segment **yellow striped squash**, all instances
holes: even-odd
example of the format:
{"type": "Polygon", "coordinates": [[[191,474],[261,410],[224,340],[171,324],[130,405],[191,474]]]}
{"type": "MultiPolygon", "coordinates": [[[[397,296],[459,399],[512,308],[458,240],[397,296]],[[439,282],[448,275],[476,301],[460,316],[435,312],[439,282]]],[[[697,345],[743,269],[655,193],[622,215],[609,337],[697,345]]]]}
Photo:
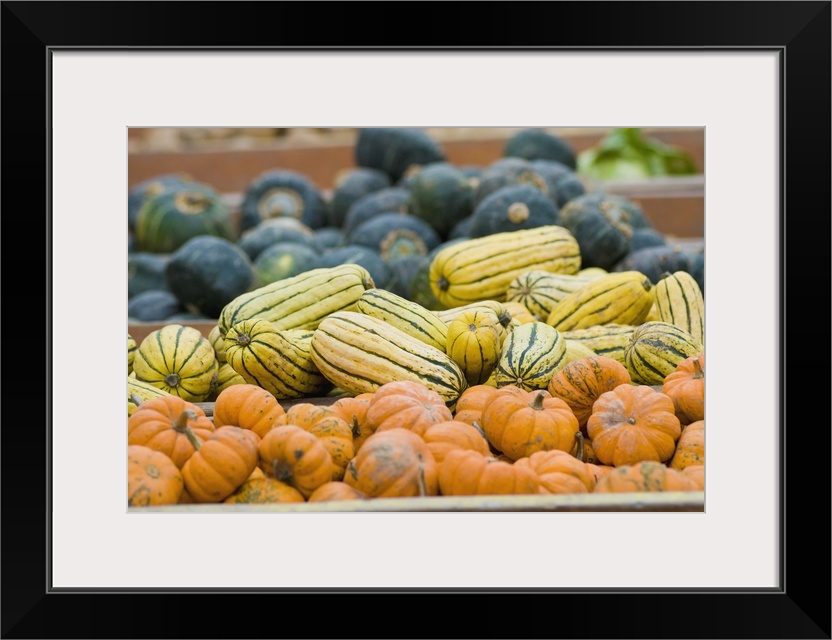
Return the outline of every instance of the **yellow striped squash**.
{"type": "Polygon", "coordinates": [[[465,377],[459,366],[444,352],[416,339],[384,321],[358,312],[342,311],[331,314],[321,322],[311,338],[312,359],[320,371],[332,384],[354,394],[373,392],[385,383],[401,380],[416,381],[437,392],[451,407],[467,386],[465,377]]]}
{"type": "Polygon", "coordinates": [[[132,414],[139,404],[153,398],[169,396],[173,395],[161,389],[148,383],[143,382],[132,376],[128,376],[127,382],[128,382],[127,396],[128,402],[128,416],[132,414]],[[138,399],[138,404],[135,399],[138,399]]]}
{"type": "Polygon", "coordinates": [[[210,397],[214,399],[225,389],[231,386],[248,383],[247,381],[231,367],[231,365],[226,362],[219,366],[217,384],[216,388],[210,397]]]}
{"type": "Polygon", "coordinates": [[[548,225],[538,227],[494,234],[458,242],[439,251],[431,261],[429,278],[432,291],[439,301],[450,308],[484,300],[504,301],[509,283],[518,275],[527,271],[539,269],[557,273],[575,274],[581,266],[580,248],[574,236],[565,228],[557,225],[548,225]]]}
{"type": "Polygon", "coordinates": [[[508,332],[512,327],[513,316],[510,311],[503,302],[492,300],[486,300],[478,302],[464,305],[445,310],[433,312],[447,324],[448,324],[462,314],[472,310],[487,312],[493,312],[497,318],[502,331],[498,329],[500,333],[501,345],[504,340],[508,332]]]}
{"type": "Polygon", "coordinates": [[[588,328],[560,332],[569,342],[578,342],[592,350],[595,355],[602,355],[614,359],[623,364],[625,351],[630,342],[636,327],[632,325],[609,324],[599,325],[588,328]]]}
{"type": "Polygon", "coordinates": [[[496,315],[489,311],[469,310],[456,318],[448,324],[446,354],[461,367],[469,386],[483,384],[495,369],[501,353],[500,325],[496,315]]]}
{"type": "Polygon", "coordinates": [[[704,299],[701,289],[693,276],[685,271],[677,271],[671,274],[665,274],[654,287],[658,320],[672,324],[686,330],[700,341],[704,341],[704,299]]]}
{"type": "Polygon", "coordinates": [[[137,349],[137,344],[134,338],[128,333],[128,376],[133,370],[133,363],[135,358],[135,354],[137,349]]]}
{"type": "Polygon", "coordinates": [[[375,286],[369,272],[362,265],[347,263],[335,267],[314,269],[289,278],[282,279],[238,296],[224,307],[218,320],[219,331],[224,337],[231,327],[244,320],[263,319],[271,322],[279,329],[315,329],[323,318],[333,312],[343,310],[354,310],[357,301],[364,291],[375,286]]]}
{"type": "Polygon", "coordinates": [[[226,363],[225,344],[224,336],[220,332],[219,326],[215,325],[209,333],[208,338],[212,345],[215,351],[215,355],[217,360],[221,365],[226,363]]]}
{"type": "Polygon", "coordinates": [[[625,364],[634,383],[648,385],[662,385],[666,376],[673,372],[684,359],[704,353],[704,345],[689,332],[670,323],[657,321],[644,323],[637,327],[625,352],[625,364]]]}
{"type": "Polygon", "coordinates": [[[225,350],[228,364],[248,383],[260,386],[279,399],[293,399],[324,394],[332,386],[316,367],[310,356],[309,344],[311,337],[306,337],[309,332],[303,331],[299,334],[295,331],[278,329],[276,325],[264,319],[250,319],[238,323],[229,329],[225,338],[225,350]]]}
{"type": "Polygon", "coordinates": [[[137,379],[150,384],[169,393],[180,397],[189,402],[202,402],[208,397],[216,383],[217,365],[213,347],[208,339],[196,328],[177,324],[169,324],[148,334],[138,347],[133,365],[137,379]]]}
{"type": "Polygon", "coordinates": [[[519,302],[525,306],[531,314],[535,315],[538,320],[545,322],[554,307],[568,295],[592,282],[594,278],[565,274],[558,274],[542,270],[533,270],[518,275],[509,285],[506,292],[506,300],[519,302]]]}
{"type": "Polygon", "coordinates": [[[596,279],[570,294],[557,303],[547,318],[546,323],[561,331],[580,329],[609,323],[639,325],[644,321],[654,302],[653,285],[647,276],[637,271],[623,271],[609,274],[596,279]]]}
{"type": "Polygon", "coordinates": [[[592,357],[596,355],[595,352],[578,340],[574,340],[566,339],[566,352],[565,357],[566,361],[565,364],[577,360],[592,357]]]}
{"type": "Polygon", "coordinates": [[[546,389],[550,380],[556,371],[566,365],[566,341],[557,330],[543,322],[525,323],[514,329],[505,340],[495,373],[495,380],[499,388],[508,385],[517,385],[528,391],[539,389],[546,389]]]}
{"type": "Polygon", "coordinates": [[[357,311],[385,321],[415,338],[444,352],[445,350],[448,325],[435,314],[417,303],[413,302],[384,289],[374,288],[365,291],[357,300],[357,311]]]}

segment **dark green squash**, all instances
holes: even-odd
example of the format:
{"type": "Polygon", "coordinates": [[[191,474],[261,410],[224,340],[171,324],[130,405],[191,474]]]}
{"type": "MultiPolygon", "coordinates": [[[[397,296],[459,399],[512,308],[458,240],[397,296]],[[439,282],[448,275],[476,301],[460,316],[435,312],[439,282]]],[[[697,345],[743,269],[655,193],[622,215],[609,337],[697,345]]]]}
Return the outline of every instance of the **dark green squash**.
{"type": "Polygon", "coordinates": [[[342,228],[328,226],[315,230],[315,244],[319,249],[324,250],[341,246],[346,243],[346,237],[342,228]]]}
{"type": "Polygon", "coordinates": [[[244,231],[257,225],[264,220],[283,217],[292,218],[313,229],[325,226],[328,222],[328,207],[322,193],[308,176],[298,172],[284,169],[274,169],[262,173],[252,180],[245,190],[241,210],[240,230],[244,231]]]}
{"type": "Polygon", "coordinates": [[[165,270],[171,256],[164,254],[156,254],[144,252],[135,252],[128,255],[128,298],[131,298],[145,291],[154,290],[168,290],[165,270]]]}
{"type": "Polygon", "coordinates": [[[542,129],[528,128],[520,131],[508,138],[504,146],[503,155],[507,157],[517,157],[529,160],[542,159],[560,162],[574,170],[577,165],[577,157],[574,149],[564,138],[542,129]]]}
{"type": "Polygon", "coordinates": [[[560,211],[561,225],[570,231],[577,241],[580,248],[582,268],[597,267],[610,270],[630,252],[630,243],[633,229],[629,222],[630,217],[616,200],[591,194],[587,194],[570,200],[560,211]]]}
{"type": "Polygon", "coordinates": [[[633,229],[640,228],[650,228],[653,226],[651,222],[640,205],[634,201],[622,195],[598,191],[585,194],[582,198],[584,202],[611,202],[617,205],[620,211],[619,216],[624,221],[633,229]]]}
{"type": "Polygon", "coordinates": [[[377,215],[390,212],[403,213],[409,213],[409,190],[401,187],[388,187],[367,195],[359,199],[349,208],[342,228],[346,237],[359,225],[377,215]]]}
{"type": "Polygon", "coordinates": [[[630,244],[630,252],[636,251],[640,249],[652,246],[660,246],[668,244],[663,234],[650,227],[633,228],[630,244]]]}
{"type": "Polygon", "coordinates": [[[128,227],[131,232],[135,230],[139,210],[147,199],[164,191],[170,188],[193,184],[194,180],[188,174],[172,173],[157,176],[142,182],[129,189],[128,194],[128,227]]]}
{"type": "Polygon", "coordinates": [[[440,235],[428,222],[408,213],[383,213],[364,222],[354,229],[347,237],[347,244],[366,246],[378,252],[384,260],[391,261],[409,255],[425,255],[442,242],[440,235]]]}
{"type": "Polygon", "coordinates": [[[254,261],[254,268],[258,282],[257,286],[264,286],[273,282],[294,276],[312,269],[316,266],[320,253],[318,249],[304,243],[292,242],[278,242],[268,247],[261,252],[254,261]]]}
{"type": "Polygon", "coordinates": [[[329,208],[330,214],[328,225],[334,227],[342,227],[348,211],[351,205],[365,195],[390,187],[392,184],[389,176],[383,171],[366,167],[352,167],[337,174],[334,180],[332,195],[329,208]]]}
{"type": "Polygon", "coordinates": [[[628,254],[614,266],[613,271],[639,271],[649,278],[653,284],[657,284],[665,272],[672,273],[679,271],[689,271],[691,253],[677,245],[663,245],[643,248],[628,254]]]}
{"type": "Polygon", "coordinates": [[[410,185],[408,209],[411,214],[429,223],[443,239],[447,236],[455,224],[472,213],[474,191],[470,179],[459,169],[452,164],[443,162],[424,165],[411,181],[410,185]]]}
{"type": "Polygon", "coordinates": [[[474,195],[473,205],[475,209],[488,195],[504,187],[514,185],[529,185],[537,188],[545,194],[550,195],[549,186],[545,178],[527,160],[520,158],[500,158],[489,165],[482,170],[474,195]]]}
{"type": "Polygon", "coordinates": [[[549,189],[549,193],[559,208],[563,207],[567,202],[586,193],[586,188],[579,175],[563,163],[551,160],[531,160],[530,164],[534,170],[542,176],[546,181],[549,189]]]}
{"type": "Polygon", "coordinates": [[[470,238],[470,228],[473,221],[473,215],[469,215],[458,222],[453,228],[448,235],[447,240],[451,240],[463,238],[470,238]]]}
{"type": "Polygon", "coordinates": [[[405,299],[409,299],[411,283],[418,267],[422,264],[422,259],[426,256],[416,255],[409,255],[388,262],[391,270],[391,278],[388,284],[388,290],[405,299]]]}
{"type": "Polygon", "coordinates": [[[369,247],[358,245],[347,244],[343,246],[327,250],[319,256],[315,268],[329,268],[348,263],[357,264],[367,269],[376,287],[385,288],[394,276],[390,267],[377,251],[369,247]]]}
{"type": "Polygon", "coordinates": [[[140,209],[137,219],[135,235],[139,251],[155,253],[172,253],[192,238],[203,235],[208,235],[233,241],[237,238],[230,210],[213,188],[205,186],[186,185],[169,189],[147,199],[140,209]]]}
{"type": "Polygon", "coordinates": [[[148,322],[159,322],[176,313],[185,311],[178,297],[168,290],[148,290],[134,296],[128,300],[128,317],[132,318],[137,321],[148,322]]]}
{"type": "Polygon", "coordinates": [[[560,225],[559,209],[548,195],[530,185],[518,184],[504,187],[492,193],[476,206],[468,231],[470,238],[477,238],[492,234],[533,228],[548,225],[560,225]]]}
{"type": "Polygon", "coordinates": [[[256,279],[253,264],[244,251],[236,244],[227,240],[210,236],[195,237],[186,243],[172,255],[166,270],[166,276],[169,288],[177,297],[188,311],[203,314],[211,318],[218,318],[224,306],[256,285],[256,279]]]}
{"type": "Polygon", "coordinates": [[[164,319],[164,323],[177,323],[184,324],[196,322],[208,322],[215,319],[200,313],[186,312],[178,312],[164,319]]]}
{"type": "Polygon", "coordinates": [[[406,127],[374,127],[359,129],[354,149],[356,165],[380,170],[387,174],[394,183],[398,181],[410,167],[446,160],[446,155],[441,146],[422,129],[406,127]]]}
{"type": "Polygon", "coordinates": [[[237,243],[246,253],[252,261],[256,260],[260,253],[268,247],[278,242],[291,242],[303,244],[312,247],[318,247],[315,231],[303,223],[293,218],[286,218],[282,217],[268,219],[243,232],[237,243]]]}

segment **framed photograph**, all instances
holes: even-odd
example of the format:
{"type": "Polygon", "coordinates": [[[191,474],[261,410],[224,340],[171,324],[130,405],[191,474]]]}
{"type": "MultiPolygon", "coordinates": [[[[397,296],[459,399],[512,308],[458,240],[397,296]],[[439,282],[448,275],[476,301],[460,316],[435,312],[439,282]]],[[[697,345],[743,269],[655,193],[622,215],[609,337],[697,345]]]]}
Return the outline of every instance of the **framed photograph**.
{"type": "Polygon", "coordinates": [[[2,433],[2,638],[126,637],[434,637],[439,616],[459,622],[452,635],[483,637],[830,638],[829,427],[798,411],[796,380],[806,380],[814,316],[813,287],[830,263],[812,264],[828,253],[830,201],[830,2],[566,2],[463,5],[465,24],[433,5],[403,3],[407,18],[381,18],[396,34],[369,25],[380,5],[273,3],[2,3],[5,237],[24,247],[7,247],[6,308],[27,320],[15,328],[6,314],[5,423],[2,433]],[[125,198],[128,187],[128,131],[140,128],[347,128],[394,127],[679,127],[704,129],[706,294],[709,339],[707,492],[704,512],[221,513],[128,513],[123,495],[124,439],[123,348],[126,291],[125,198]],[[433,607],[398,627],[368,631],[372,604],[334,616],[320,616],[320,596],[343,607],[346,598],[387,596],[428,596],[433,607]],[[229,596],[314,614],[312,625],[272,622],[249,606],[231,614],[229,596]],[[446,596],[486,599],[486,616],[479,607],[466,616],[446,596]],[[516,615],[519,603],[537,603],[540,614],[516,615]],[[153,611],[176,610],[162,622],[153,611]],[[787,406],[786,381],[794,388],[787,406]]]}

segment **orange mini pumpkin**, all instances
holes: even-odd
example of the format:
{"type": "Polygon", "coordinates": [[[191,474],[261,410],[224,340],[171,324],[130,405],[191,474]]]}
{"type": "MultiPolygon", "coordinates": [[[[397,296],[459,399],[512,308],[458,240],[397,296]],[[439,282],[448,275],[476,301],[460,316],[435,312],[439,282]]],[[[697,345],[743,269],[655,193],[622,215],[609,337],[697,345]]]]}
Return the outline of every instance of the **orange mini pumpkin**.
{"type": "Polygon", "coordinates": [[[342,481],[333,481],[324,484],[317,488],[308,498],[308,502],[341,501],[367,499],[367,496],[348,484],[342,481]]]}
{"type": "Polygon", "coordinates": [[[258,464],[258,448],[259,436],[245,429],[234,426],[224,426],[215,430],[208,439],[200,443],[190,430],[185,431],[196,451],[185,463],[182,469],[182,475],[189,495],[196,503],[211,503],[222,502],[243,484],[258,464]]]}
{"type": "Polygon", "coordinates": [[[343,480],[345,467],[355,454],[352,428],[330,407],[303,402],[291,406],[285,414],[278,419],[279,424],[291,424],[302,428],[320,439],[329,452],[333,463],[332,480],[343,480]]]}
{"type": "Polygon", "coordinates": [[[305,502],[303,495],[295,488],[277,479],[264,477],[261,473],[261,477],[250,477],[232,494],[223,501],[227,504],[262,504],[285,503],[300,503],[305,502]]]}
{"type": "Polygon", "coordinates": [[[376,432],[366,440],[360,450],[348,465],[343,481],[370,498],[424,496],[434,496],[438,494],[437,473],[437,464],[428,446],[421,437],[409,429],[401,428],[391,428],[376,432]]]}
{"type": "Polygon", "coordinates": [[[440,466],[439,473],[439,485],[441,496],[537,494],[540,490],[540,480],[535,472],[529,467],[506,462],[495,457],[486,456],[474,450],[458,449],[449,452],[440,466]]]}
{"type": "Polygon", "coordinates": [[[676,449],[668,465],[673,468],[680,471],[689,466],[696,465],[704,465],[705,458],[704,443],[705,438],[704,431],[704,420],[700,420],[687,425],[682,431],[680,437],[676,445],[676,449]]]}
{"type": "Polygon", "coordinates": [[[483,431],[476,423],[472,425],[455,420],[430,425],[425,431],[422,436],[433,454],[437,464],[441,464],[449,451],[457,449],[469,449],[477,451],[487,456],[492,456],[488,441],[483,431]]]}
{"type": "Polygon", "coordinates": [[[277,421],[285,412],[275,396],[268,391],[256,385],[246,383],[230,386],[220,392],[215,401],[213,417],[215,427],[228,426],[236,426],[253,431],[261,438],[275,425],[277,421]]]}
{"type": "Polygon", "coordinates": [[[519,395],[513,392],[496,394],[484,406],[481,426],[492,446],[514,460],[529,456],[537,451],[556,450],[570,451],[575,441],[575,435],[579,430],[578,422],[568,405],[562,399],[551,397],[546,390],[536,390],[519,395]]]}
{"type": "Polygon", "coordinates": [[[186,426],[200,442],[206,439],[215,431],[215,425],[197,405],[188,402],[177,396],[171,395],[152,399],[142,402],[128,419],[128,445],[143,445],[159,451],[169,457],[180,470],[195,450],[186,432],[186,426]]]}
{"type": "Polygon", "coordinates": [[[277,479],[294,487],[306,498],[322,484],[331,481],[334,463],[325,445],[314,435],[296,425],[281,425],[270,430],[262,440],[259,446],[259,463],[266,476],[277,479]]]}
{"type": "Polygon", "coordinates": [[[394,428],[408,429],[421,436],[425,429],[432,424],[452,420],[454,415],[446,405],[445,400],[437,392],[417,382],[409,380],[401,380],[385,383],[376,390],[368,408],[366,419],[368,426],[374,433],[394,428]]]}
{"type": "Polygon", "coordinates": [[[554,374],[549,383],[547,389],[552,396],[562,398],[572,410],[578,421],[583,428],[592,412],[593,404],[602,393],[609,391],[622,384],[631,384],[630,374],[622,363],[606,356],[594,356],[573,361],[554,374]]]}
{"type": "Polygon", "coordinates": [[[681,425],[675,414],[672,399],[646,385],[620,385],[611,391],[603,393],[594,404],[592,413],[587,422],[587,431],[597,458],[603,464],[618,466],[635,464],[642,461],[665,462],[672,457],[681,432],[681,425]]]}
{"type": "Polygon", "coordinates": [[[454,414],[454,420],[465,422],[472,425],[474,422],[481,423],[482,410],[485,404],[497,393],[515,393],[521,397],[526,391],[515,385],[507,385],[498,389],[497,387],[486,384],[482,384],[469,387],[461,394],[456,404],[454,414]]]}
{"type": "Polygon", "coordinates": [[[541,493],[554,494],[590,493],[594,488],[596,483],[595,475],[585,463],[566,452],[558,450],[550,451],[539,451],[528,457],[522,458],[515,462],[515,466],[527,467],[536,473],[540,480],[541,493]]]}
{"type": "Polygon", "coordinates": [[[367,424],[366,419],[367,411],[372,398],[374,394],[371,392],[365,392],[352,397],[346,397],[338,399],[330,406],[352,429],[354,450],[357,452],[361,445],[372,432],[367,424]]]}
{"type": "Polygon", "coordinates": [[[695,491],[700,490],[692,476],[668,467],[663,463],[647,460],[635,464],[616,467],[597,480],[594,493],[649,492],[684,491],[695,491]]]}
{"type": "Polygon", "coordinates": [[[662,393],[666,394],[673,401],[676,414],[682,424],[687,424],[704,419],[704,353],[697,356],[692,356],[680,362],[674,371],[665,377],[662,387],[662,393]]]}
{"type": "Polygon", "coordinates": [[[168,505],[178,503],[182,494],[184,487],[182,475],[179,469],[168,456],[152,448],[139,445],[128,445],[128,506],[168,505]]]}

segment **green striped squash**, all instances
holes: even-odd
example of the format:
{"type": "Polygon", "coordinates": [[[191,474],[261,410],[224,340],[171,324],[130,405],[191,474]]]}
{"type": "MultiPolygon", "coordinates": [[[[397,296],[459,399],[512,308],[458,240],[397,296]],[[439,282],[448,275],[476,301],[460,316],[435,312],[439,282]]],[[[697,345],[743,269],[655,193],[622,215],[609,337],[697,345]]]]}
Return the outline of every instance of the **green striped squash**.
{"type": "Polygon", "coordinates": [[[624,361],[634,383],[648,385],[662,385],[666,376],[673,372],[684,359],[704,353],[704,344],[686,330],[669,323],[658,321],[644,323],[637,327],[625,352],[624,361]]]}
{"type": "Polygon", "coordinates": [[[566,341],[558,330],[542,322],[529,322],[516,327],[509,335],[504,343],[495,372],[495,381],[498,387],[509,385],[516,385],[528,391],[547,388],[548,384],[555,372],[567,364],[566,341]]]}
{"type": "Polygon", "coordinates": [[[435,314],[418,304],[386,290],[385,289],[367,289],[359,298],[357,302],[357,311],[385,321],[415,338],[442,351],[445,351],[448,325],[435,314]]]}
{"type": "Polygon", "coordinates": [[[217,364],[213,347],[208,339],[196,328],[177,324],[170,324],[148,334],[138,347],[133,365],[137,379],[191,402],[203,402],[212,392],[212,384],[216,385],[217,364]]]}
{"type": "Polygon", "coordinates": [[[331,386],[310,358],[309,343],[304,332],[299,336],[296,332],[283,330],[267,320],[259,319],[249,319],[236,324],[226,333],[225,346],[227,363],[248,383],[260,386],[279,399],[293,399],[319,395],[329,390],[331,386]]]}
{"type": "Polygon", "coordinates": [[[324,317],[336,311],[354,310],[358,299],[366,290],[376,287],[368,270],[358,264],[348,263],[332,267],[314,269],[292,277],[280,280],[241,295],[227,304],[222,311],[218,320],[220,335],[225,336],[231,327],[244,320],[261,319],[271,321],[277,329],[303,329],[314,330],[324,317]]]}
{"type": "Polygon", "coordinates": [[[448,324],[446,351],[447,355],[458,364],[464,373],[469,386],[484,384],[496,367],[500,357],[502,341],[500,332],[504,331],[496,315],[489,310],[470,310],[461,314],[448,324]]]}
{"type": "Polygon", "coordinates": [[[414,380],[437,392],[449,406],[453,405],[467,386],[465,377],[459,366],[443,351],[428,345],[384,321],[358,312],[342,311],[333,313],[323,320],[313,334],[311,342],[313,361],[324,376],[337,386],[356,395],[367,392],[373,392],[385,383],[402,380],[414,380]]]}
{"type": "Polygon", "coordinates": [[[491,234],[483,237],[458,242],[438,252],[432,260],[430,270],[430,283],[435,296],[448,307],[459,306],[484,300],[506,301],[506,291],[512,280],[522,273],[533,270],[544,270],[557,273],[575,274],[581,267],[580,247],[572,234],[564,228],[557,225],[547,225],[529,229],[491,234]]]}

